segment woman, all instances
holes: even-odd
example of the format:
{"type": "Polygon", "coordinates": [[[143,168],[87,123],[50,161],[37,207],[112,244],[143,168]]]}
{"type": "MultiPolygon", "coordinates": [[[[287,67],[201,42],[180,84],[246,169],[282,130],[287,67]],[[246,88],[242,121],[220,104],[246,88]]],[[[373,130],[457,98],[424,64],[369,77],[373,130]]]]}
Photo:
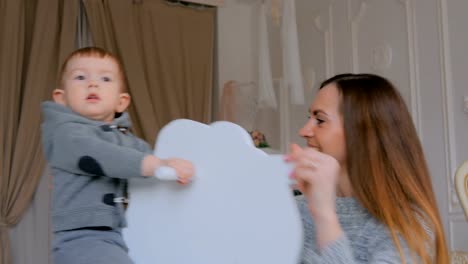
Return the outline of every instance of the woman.
{"type": "Polygon", "coordinates": [[[303,196],[298,197],[299,207],[303,216],[305,239],[302,263],[448,263],[448,255],[442,226],[423,151],[410,115],[401,96],[389,81],[381,77],[370,74],[341,74],[324,81],[309,109],[310,118],[298,133],[307,140],[307,147],[303,149],[293,143],[287,159],[295,165],[291,177],[296,179],[303,196]]]}

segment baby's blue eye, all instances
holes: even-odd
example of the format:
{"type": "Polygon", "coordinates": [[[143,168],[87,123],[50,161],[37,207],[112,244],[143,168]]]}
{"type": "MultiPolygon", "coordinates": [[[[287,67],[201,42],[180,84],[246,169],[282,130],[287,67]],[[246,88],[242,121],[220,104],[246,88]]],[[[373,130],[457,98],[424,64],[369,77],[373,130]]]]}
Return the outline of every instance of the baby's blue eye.
{"type": "Polygon", "coordinates": [[[107,77],[102,77],[102,80],[105,82],[110,82],[111,80],[111,78],[107,77]]]}
{"type": "Polygon", "coordinates": [[[77,77],[76,75],[74,79],[77,80],[83,80],[86,78],[82,75],[77,75],[77,77]]]}

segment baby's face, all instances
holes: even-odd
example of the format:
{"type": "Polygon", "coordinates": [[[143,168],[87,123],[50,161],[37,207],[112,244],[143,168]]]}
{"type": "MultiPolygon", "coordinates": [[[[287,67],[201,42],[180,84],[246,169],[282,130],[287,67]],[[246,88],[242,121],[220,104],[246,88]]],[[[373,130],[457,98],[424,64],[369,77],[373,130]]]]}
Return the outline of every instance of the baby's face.
{"type": "Polygon", "coordinates": [[[67,106],[77,113],[91,119],[107,122],[111,122],[114,118],[115,113],[124,111],[128,105],[129,95],[122,92],[124,83],[117,64],[112,58],[108,57],[101,58],[97,57],[74,57],[68,63],[62,77],[62,85],[61,89],[54,91],[54,99],[58,102],[67,106]],[[56,98],[55,93],[63,93],[56,98]]]}

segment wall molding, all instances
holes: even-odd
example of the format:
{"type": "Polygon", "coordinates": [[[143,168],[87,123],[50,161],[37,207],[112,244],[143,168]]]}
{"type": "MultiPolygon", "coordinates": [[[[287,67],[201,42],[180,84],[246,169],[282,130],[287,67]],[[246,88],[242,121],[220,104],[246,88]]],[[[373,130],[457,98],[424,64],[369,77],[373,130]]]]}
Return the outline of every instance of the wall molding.
{"type": "Polygon", "coordinates": [[[358,25],[363,16],[367,9],[367,1],[363,0],[360,3],[359,9],[356,15],[353,18],[351,4],[351,0],[347,0],[348,8],[348,18],[351,26],[352,54],[352,71],[355,73],[359,72],[359,63],[358,56],[359,58],[358,49],[358,42],[357,38],[358,30],[358,25]]]}
{"type": "Polygon", "coordinates": [[[454,113],[449,108],[453,103],[453,93],[452,89],[453,85],[452,80],[451,59],[450,48],[450,42],[448,28],[448,21],[447,0],[439,0],[437,6],[439,38],[440,47],[439,54],[441,61],[441,76],[442,98],[444,122],[444,144],[446,180],[448,181],[447,188],[447,200],[449,204],[449,213],[454,213],[456,208],[460,209],[458,199],[453,186],[457,159],[455,149],[454,118],[454,113]]]}
{"type": "Polygon", "coordinates": [[[419,48],[417,40],[416,30],[415,13],[413,0],[397,0],[404,4],[406,13],[407,31],[408,46],[410,77],[410,91],[411,111],[417,131],[422,141],[423,136],[422,132],[421,103],[420,78],[420,73],[418,61],[419,61],[419,48]]]}
{"type": "MultiPolygon", "coordinates": [[[[406,34],[408,45],[408,64],[410,72],[409,74],[410,90],[410,108],[416,128],[421,138],[422,137],[421,128],[422,130],[421,117],[421,109],[420,72],[418,62],[419,47],[418,46],[416,31],[415,12],[413,2],[413,0],[395,0],[405,7],[406,26],[406,34]]],[[[359,24],[366,11],[368,8],[367,0],[361,0],[358,12],[353,17],[353,12],[351,6],[351,1],[348,0],[347,4],[348,8],[348,17],[351,27],[352,51],[352,68],[353,72],[359,72],[358,34],[359,30],[359,24]]],[[[389,44],[385,43],[381,46],[375,47],[374,53],[379,53],[373,55],[381,55],[388,56],[388,61],[382,62],[385,63],[391,64],[391,52],[392,50],[389,44]]],[[[370,65],[375,67],[380,65],[370,65]]],[[[381,65],[385,67],[391,65],[381,65]]]]}
{"type": "Polygon", "coordinates": [[[376,71],[383,71],[387,69],[391,66],[393,58],[393,50],[389,43],[384,43],[374,47],[372,50],[372,57],[371,68],[375,70],[376,71]]]}
{"type": "Polygon", "coordinates": [[[314,26],[319,32],[323,33],[324,37],[325,58],[326,70],[326,76],[327,78],[331,77],[334,73],[334,47],[335,47],[333,35],[333,8],[331,2],[327,8],[327,16],[328,20],[327,22],[327,26],[324,26],[323,22],[323,18],[322,14],[317,15],[314,19],[314,26]]]}
{"type": "Polygon", "coordinates": [[[275,78],[273,81],[273,86],[277,85],[278,87],[279,94],[278,98],[279,116],[280,134],[279,138],[280,142],[280,153],[288,153],[288,147],[290,140],[290,133],[291,135],[290,128],[290,96],[289,89],[285,89],[283,79],[281,78],[275,78]]]}
{"type": "Polygon", "coordinates": [[[333,8],[332,4],[328,4],[328,10],[329,26],[328,30],[325,34],[326,60],[326,74],[327,78],[331,77],[335,72],[334,61],[334,46],[335,48],[333,28],[334,23],[333,8]]]}
{"type": "Polygon", "coordinates": [[[455,225],[458,224],[464,224],[468,226],[468,224],[467,220],[464,216],[458,215],[457,216],[453,216],[449,221],[448,227],[450,234],[449,238],[447,239],[450,244],[449,247],[450,249],[456,248],[456,244],[458,244],[454,240],[456,236],[455,233],[456,235],[457,228],[455,228],[455,225]]]}

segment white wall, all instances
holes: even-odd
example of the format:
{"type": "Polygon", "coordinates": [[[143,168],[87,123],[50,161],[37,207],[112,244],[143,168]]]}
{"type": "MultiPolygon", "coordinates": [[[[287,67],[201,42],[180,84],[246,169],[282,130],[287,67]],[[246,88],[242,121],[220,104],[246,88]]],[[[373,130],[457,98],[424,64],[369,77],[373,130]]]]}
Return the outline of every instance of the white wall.
{"type": "MultiPolygon", "coordinates": [[[[468,158],[468,114],[463,111],[463,98],[468,95],[468,89],[465,78],[468,72],[468,18],[465,14],[468,9],[468,1],[464,0],[312,0],[296,0],[296,5],[302,69],[305,80],[305,95],[310,101],[320,81],[337,73],[348,72],[372,72],[386,76],[399,88],[410,108],[425,150],[445,227],[451,249],[468,250],[468,223],[464,218],[453,187],[453,176],[457,167],[468,158]]],[[[225,6],[218,11],[218,63],[219,89],[227,80],[255,81],[257,62],[256,15],[259,1],[227,0],[225,6]]],[[[307,117],[307,105],[293,106],[283,100],[278,110],[265,110],[257,116],[257,125],[267,136],[275,148],[284,150],[289,141],[302,142],[296,133],[307,117]]],[[[270,21],[271,58],[274,78],[281,78],[279,27],[270,21]]]]}

